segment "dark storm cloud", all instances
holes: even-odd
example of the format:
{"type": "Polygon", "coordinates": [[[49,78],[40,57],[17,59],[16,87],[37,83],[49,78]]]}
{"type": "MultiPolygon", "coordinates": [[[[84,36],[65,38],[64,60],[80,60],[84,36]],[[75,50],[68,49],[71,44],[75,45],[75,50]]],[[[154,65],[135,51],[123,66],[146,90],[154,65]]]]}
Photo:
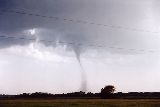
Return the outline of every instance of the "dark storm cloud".
{"type": "Polygon", "coordinates": [[[4,0],[0,0],[0,7],[3,8],[8,8],[12,6],[11,3],[12,5],[12,1],[4,0]]]}
{"type": "MultiPolygon", "coordinates": [[[[133,28],[150,30],[154,30],[154,26],[149,24],[147,20],[155,20],[152,18],[150,18],[152,11],[149,11],[148,8],[153,8],[152,1],[146,0],[136,1],[130,0],[104,0],[102,1],[92,0],[92,2],[89,0],[33,0],[11,0],[7,1],[5,0],[1,0],[0,3],[1,9],[13,10],[18,11],[26,11],[24,12],[32,13],[49,16],[55,16],[61,18],[58,20],[50,19],[46,17],[45,18],[28,15],[24,15],[13,13],[1,13],[4,15],[0,15],[0,30],[2,34],[11,35],[15,35],[17,36],[23,34],[24,31],[35,28],[41,30],[36,36],[40,39],[51,40],[54,42],[58,41],[62,41],[68,43],[75,43],[74,45],[66,44],[69,47],[80,52],[84,49],[92,48],[95,49],[98,47],[92,47],[88,44],[95,45],[99,45],[120,47],[129,48],[142,49],[146,49],[150,44],[148,45],[150,38],[146,38],[145,36],[150,34],[143,32],[135,32],[133,28]],[[123,29],[118,29],[107,27],[87,24],[71,22],[62,20],[63,18],[77,20],[82,20],[90,22],[105,24],[119,26],[123,29]],[[81,46],[75,45],[81,43],[81,46]],[[141,40],[138,38],[141,37],[141,40]]],[[[21,40],[17,40],[12,44],[18,44],[22,45],[21,40]]],[[[109,49],[110,52],[116,51],[113,49],[109,49]]],[[[11,41],[6,43],[12,45],[11,41]]],[[[5,44],[4,40],[2,44],[5,44]]],[[[56,45],[50,44],[54,46],[56,45]]]]}
{"type": "MultiPolygon", "coordinates": [[[[54,42],[55,41],[60,40],[66,42],[74,42],[81,41],[85,40],[83,34],[81,36],[81,33],[78,27],[75,26],[70,28],[70,25],[66,23],[61,22],[61,20],[55,21],[50,19],[46,19],[44,18],[24,15],[12,13],[2,13],[0,21],[0,29],[1,33],[9,35],[17,35],[15,36],[21,35],[22,31],[34,28],[37,28],[46,29],[46,32],[43,31],[42,33],[38,35],[40,39],[51,40],[54,42]],[[62,34],[60,33],[54,33],[58,31],[59,32],[63,32],[62,34]],[[67,30],[64,28],[68,28],[67,30]]],[[[75,11],[74,6],[69,6],[72,5],[65,1],[56,1],[48,0],[44,1],[34,0],[12,0],[7,2],[5,1],[1,1],[1,4],[5,3],[7,5],[3,5],[2,4],[1,9],[14,10],[18,10],[27,12],[31,13],[35,13],[45,15],[56,16],[60,16],[62,17],[69,14],[70,15],[75,11]]],[[[14,42],[10,41],[5,41],[1,39],[2,42],[0,42],[6,46],[20,43],[18,44],[22,45],[21,42],[22,41],[14,40],[14,42]]]]}

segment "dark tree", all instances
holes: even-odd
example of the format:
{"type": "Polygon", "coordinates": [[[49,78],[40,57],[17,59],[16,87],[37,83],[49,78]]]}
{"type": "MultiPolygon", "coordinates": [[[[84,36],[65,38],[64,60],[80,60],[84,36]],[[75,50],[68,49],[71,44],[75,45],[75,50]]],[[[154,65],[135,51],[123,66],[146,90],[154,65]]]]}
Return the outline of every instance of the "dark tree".
{"type": "Polygon", "coordinates": [[[109,98],[113,98],[113,94],[115,90],[115,87],[112,85],[109,85],[105,86],[105,87],[101,89],[101,98],[107,98],[105,99],[109,98]]]}

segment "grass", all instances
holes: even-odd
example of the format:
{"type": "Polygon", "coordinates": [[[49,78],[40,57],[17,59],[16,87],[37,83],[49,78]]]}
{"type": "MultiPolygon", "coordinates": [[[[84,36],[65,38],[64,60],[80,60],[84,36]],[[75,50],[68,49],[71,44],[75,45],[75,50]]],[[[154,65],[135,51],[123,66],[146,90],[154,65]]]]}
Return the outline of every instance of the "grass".
{"type": "Polygon", "coordinates": [[[104,99],[62,99],[46,100],[33,100],[29,99],[31,100],[0,100],[0,107],[160,107],[160,98],[159,100],[153,99],[130,100],[124,99],[116,99],[112,100],[104,99]]]}

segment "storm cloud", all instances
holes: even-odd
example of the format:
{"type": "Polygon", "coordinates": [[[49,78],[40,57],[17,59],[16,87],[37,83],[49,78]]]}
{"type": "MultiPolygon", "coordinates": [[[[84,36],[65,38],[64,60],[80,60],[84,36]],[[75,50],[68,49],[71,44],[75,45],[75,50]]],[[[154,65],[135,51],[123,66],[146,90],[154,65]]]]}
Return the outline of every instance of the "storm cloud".
{"type": "MultiPolygon", "coordinates": [[[[1,6],[1,10],[5,9],[6,10],[14,10],[16,11],[37,14],[56,17],[61,18],[58,20],[50,19],[46,17],[45,18],[28,15],[6,12],[1,12],[0,29],[2,34],[14,36],[29,35],[25,34],[27,30],[36,29],[36,36],[40,39],[48,40],[52,40],[53,42],[60,41],[66,42],[65,46],[66,45],[73,47],[80,43],[84,45],[79,47],[78,46],[79,50],[89,48],[95,48],[88,45],[101,45],[110,47],[112,46],[139,50],[142,49],[149,49],[147,50],[158,48],[154,43],[158,43],[157,38],[153,38],[153,36],[157,36],[158,34],[152,32],[156,32],[158,27],[158,21],[156,20],[157,14],[155,16],[154,10],[156,9],[155,2],[157,1],[144,0],[140,1],[124,0],[125,1],[109,0],[101,1],[93,0],[92,2],[84,0],[80,1],[76,0],[71,0],[67,1],[63,0],[47,0],[43,1],[31,0],[13,0],[9,1],[1,0],[1,6]],[[69,20],[69,19],[76,20],[82,20],[82,21],[104,24],[112,26],[116,26],[117,28],[112,27],[100,26],[88,24],[64,21],[65,18],[69,20]],[[76,45],[68,45],[70,42],[76,45]],[[150,40],[152,37],[153,41],[151,44],[150,40]],[[149,32],[142,32],[145,31],[151,31],[149,32]]],[[[20,43],[17,39],[17,43],[13,40],[13,45],[20,43]]],[[[6,42],[6,44],[11,44],[10,42],[6,42]]],[[[108,49],[109,51],[113,51],[112,49],[108,49]]]]}

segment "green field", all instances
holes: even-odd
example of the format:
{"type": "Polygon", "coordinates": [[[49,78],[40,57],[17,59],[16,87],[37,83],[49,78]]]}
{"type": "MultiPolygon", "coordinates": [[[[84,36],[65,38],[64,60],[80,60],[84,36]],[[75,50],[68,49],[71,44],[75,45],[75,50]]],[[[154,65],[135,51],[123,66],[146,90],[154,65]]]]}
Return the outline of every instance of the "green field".
{"type": "Polygon", "coordinates": [[[150,99],[133,100],[119,99],[112,100],[104,99],[63,99],[47,100],[37,100],[33,99],[35,100],[0,100],[0,107],[160,107],[160,100],[150,99]]]}

